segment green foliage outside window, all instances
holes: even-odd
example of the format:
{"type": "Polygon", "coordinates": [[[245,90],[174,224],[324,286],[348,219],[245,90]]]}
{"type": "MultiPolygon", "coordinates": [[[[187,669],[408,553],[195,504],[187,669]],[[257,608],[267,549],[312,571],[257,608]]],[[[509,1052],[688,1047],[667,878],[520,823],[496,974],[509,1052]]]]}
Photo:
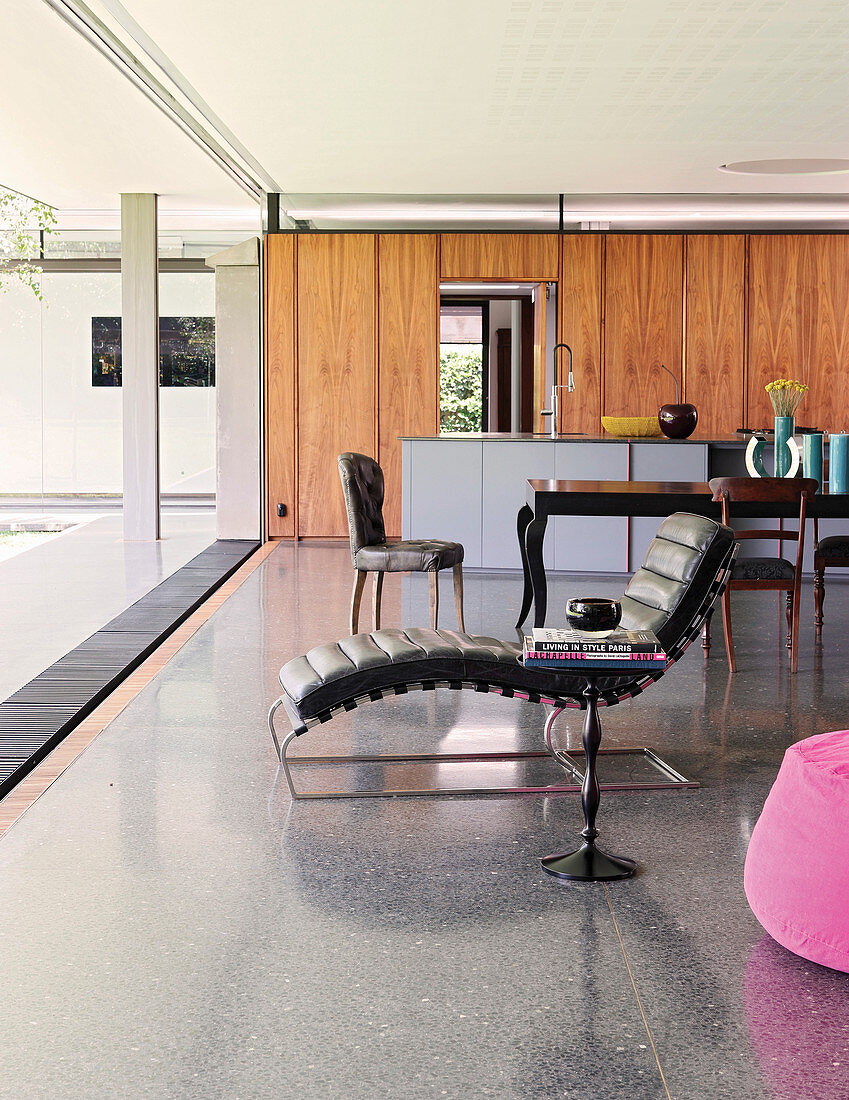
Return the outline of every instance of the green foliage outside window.
{"type": "Polygon", "coordinates": [[[482,356],[480,350],[466,352],[450,351],[441,351],[440,360],[440,431],[445,432],[478,432],[482,430],[482,356]]]}
{"type": "Polygon", "coordinates": [[[20,281],[41,300],[41,277],[42,269],[32,262],[38,255],[38,233],[50,234],[56,227],[56,218],[52,209],[44,204],[12,191],[0,187],[0,290],[7,289],[7,280],[14,278],[20,281]]]}

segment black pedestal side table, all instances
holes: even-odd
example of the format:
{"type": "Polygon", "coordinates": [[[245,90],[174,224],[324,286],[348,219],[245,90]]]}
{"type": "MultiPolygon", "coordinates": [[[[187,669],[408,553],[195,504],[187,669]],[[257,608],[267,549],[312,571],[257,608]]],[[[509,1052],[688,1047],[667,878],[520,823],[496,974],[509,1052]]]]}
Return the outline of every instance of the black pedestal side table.
{"type": "Polygon", "coordinates": [[[602,734],[598,710],[599,690],[597,680],[628,669],[619,663],[615,668],[597,670],[582,670],[581,675],[587,680],[583,694],[587,704],[583,733],[583,743],[586,765],[582,786],[582,808],[585,828],[580,832],[584,842],[575,851],[545,856],[540,861],[545,872],[561,879],[583,881],[612,881],[633,876],[636,870],[636,863],[632,860],[607,854],[598,848],[595,843],[598,833],[595,825],[600,799],[600,789],[596,771],[596,762],[602,734]]]}

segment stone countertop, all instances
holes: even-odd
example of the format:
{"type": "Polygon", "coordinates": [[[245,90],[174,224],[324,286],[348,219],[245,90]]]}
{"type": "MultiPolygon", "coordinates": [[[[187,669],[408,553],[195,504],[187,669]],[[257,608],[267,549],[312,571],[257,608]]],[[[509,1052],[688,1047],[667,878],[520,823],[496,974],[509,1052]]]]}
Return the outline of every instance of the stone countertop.
{"type": "Polygon", "coordinates": [[[642,437],[633,436],[625,437],[615,436],[605,433],[598,435],[570,434],[566,433],[553,437],[548,433],[445,433],[438,435],[408,436],[397,437],[404,441],[433,440],[460,442],[554,442],[605,443],[692,444],[733,445],[743,446],[749,441],[749,433],[732,434],[713,438],[690,437],[686,439],[670,439],[664,436],[642,437]]]}

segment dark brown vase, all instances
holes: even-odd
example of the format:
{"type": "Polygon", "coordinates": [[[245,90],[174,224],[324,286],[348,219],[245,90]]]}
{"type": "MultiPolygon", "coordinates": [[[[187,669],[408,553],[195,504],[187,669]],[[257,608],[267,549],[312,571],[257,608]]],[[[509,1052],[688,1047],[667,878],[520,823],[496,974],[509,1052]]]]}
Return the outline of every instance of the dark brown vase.
{"type": "Polygon", "coordinates": [[[661,407],[658,414],[661,431],[668,437],[678,439],[689,437],[696,428],[698,417],[697,409],[694,405],[687,403],[667,404],[661,407]]]}

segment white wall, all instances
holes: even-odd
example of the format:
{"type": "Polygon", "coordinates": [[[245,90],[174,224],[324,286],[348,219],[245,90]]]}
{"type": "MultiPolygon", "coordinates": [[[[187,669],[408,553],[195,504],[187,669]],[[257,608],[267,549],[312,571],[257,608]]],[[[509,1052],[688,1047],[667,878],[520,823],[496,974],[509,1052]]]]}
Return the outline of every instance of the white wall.
{"type": "Polygon", "coordinates": [[[13,280],[4,279],[2,284],[6,289],[0,292],[0,492],[40,493],[42,480],[41,309],[32,292],[13,280]]]}
{"type": "Polygon", "coordinates": [[[45,273],[42,279],[44,301],[41,312],[42,326],[43,426],[43,480],[45,493],[122,492],[121,388],[93,387],[91,381],[91,316],[121,316],[120,274],[111,272],[61,273],[45,273]]]}
{"type": "MultiPolygon", "coordinates": [[[[43,304],[16,281],[3,280],[8,289],[0,295],[0,494],[81,493],[122,493],[121,389],[91,385],[91,317],[121,315],[120,274],[112,272],[46,273],[43,277],[43,304]]],[[[215,388],[166,387],[160,390],[161,492],[215,493],[215,388]]],[[[160,311],[163,316],[214,316],[214,277],[212,273],[168,273],[160,275],[160,311]]]]}
{"type": "Polygon", "coordinates": [[[215,270],[217,467],[216,474],[216,534],[219,539],[256,539],[262,535],[262,434],[261,430],[262,380],[260,349],[260,320],[262,309],[262,292],[260,274],[261,240],[253,237],[207,258],[206,264],[215,270]]]}
{"type": "MultiPolygon", "coordinates": [[[[214,387],[160,387],[160,480],[162,493],[215,493],[216,412],[214,387]]],[[[215,300],[214,271],[194,273],[161,273],[159,283],[159,307],[161,316],[215,316],[215,300]]]]}

